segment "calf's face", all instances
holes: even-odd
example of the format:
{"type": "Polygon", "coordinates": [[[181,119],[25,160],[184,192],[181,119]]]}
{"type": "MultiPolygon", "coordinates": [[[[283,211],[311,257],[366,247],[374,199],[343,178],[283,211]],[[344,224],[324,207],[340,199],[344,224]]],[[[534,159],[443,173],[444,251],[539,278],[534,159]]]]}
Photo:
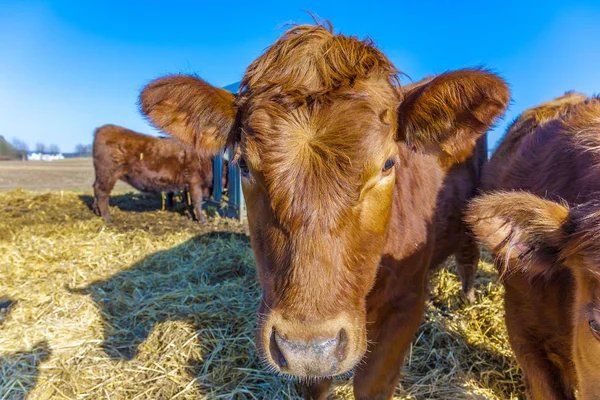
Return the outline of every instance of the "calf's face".
{"type": "Polygon", "coordinates": [[[250,234],[262,291],[257,333],[257,346],[269,366],[282,373],[305,377],[330,376],[346,372],[356,365],[366,351],[365,299],[374,282],[384,244],[395,191],[403,188],[396,183],[395,172],[410,165],[409,160],[399,158],[399,146],[419,147],[412,156],[418,157],[419,151],[437,151],[445,165],[450,160],[461,161],[471,154],[475,141],[504,110],[509,100],[508,89],[501,79],[485,71],[467,70],[443,74],[404,94],[397,86],[396,70],[383,54],[366,42],[334,35],[322,28],[298,27],[291,30],[248,68],[238,97],[194,77],[173,76],[155,80],[143,90],[140,100],[142,110],[156,126],[196,147],[198,152],[218,152],[229,143],[236,146],[238,164],[242,172],[242,186],[247,205],[250,234]]]}
{"type": "Polygon", "coordinates": [[[240,142],[242,183],[248,211],[248,219],[263,296],[259,312],[258,343],[267,361],[286,373],[303,376],[333,375],[348,370],[359,361],[366,348],[365,317],[365,298],[373,282],[390,215],[396,165],[399,161],[395,138],[397,97],[385,80],[380,83],[382,93],[366,89],[360,93],[348,93],[347,97],[286,110],[279,103],[260,98],[249,99],[241,124],[243,135],[240,142]]]}
{"type": "MultiPolygon", "coordinates": [[[[540,275],[549,274],[560,268],[569,268],[575,277],[576,287],[572,304],[564,304],[572,310],[572,353],[577,372],[580,399],[595,399],[600,397],[600,312],[600,204],[589,203],[570,209],[563,205],[546,200],[524,192],[488,194],[473,202],[467,216],[467,220],[480,240],[504,262],[505,273],[523,273],[533,278],[540,275]]],[[[548,290],[542,285],[531,290],[548,290]]]]}

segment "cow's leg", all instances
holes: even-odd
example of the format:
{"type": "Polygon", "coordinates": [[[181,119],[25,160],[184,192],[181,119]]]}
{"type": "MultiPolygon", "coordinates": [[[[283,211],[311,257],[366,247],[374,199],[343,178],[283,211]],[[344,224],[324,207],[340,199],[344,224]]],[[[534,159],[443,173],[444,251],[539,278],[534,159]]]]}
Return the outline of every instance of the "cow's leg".
{"type": "Polygon", "coordinates": [[[201,184],[193,181],[189,185],[189,191],[194,210],[198,221],[200,224],[206,223],[206,219],[203,213],[203,189],[201,184]]]}
{"type": "Polygon", "coordinates": [[[368,337],[370,345],[363,362],[356,370],[354,380],[354,395],[357,400],[362,399],[378,400],[391,399],[401,376],[401,370],[406,354],[422,320],[426,295],[427,261],[399,266],[393,269],[388,269],[384,262],[378,276],[376,285],[369,296],[367,302],[368,309],[367,320],[368,337]]]}
{"type": "Polygon", "coordinates": [[[314,382],[308,385],[304,388],[304,396],[306,400],[325,400],[327,397],[331,387],[332,379],[328,378],[324,378],[314,382]]]}
{"type": "Polygon", "coordinates": [[[194,210],[193,205],[189,191],[187,188],[183,188],[182,195],[183,201],[186,207],[185,211],[185,215],[192,220],[194,220],[195,219],[194,214],[194,210]]]}
{"type": "Polygon", "coordinates": [[[102,215],[101,214],[101,212],[98,200],[98,195],[96,189],[97,180],[96,180],[93,185],[94,195],[94,199],[92,209],[94,213],[98,216],[102,215]]]}
{"type": "Polygon", "coordinates": [[[118,178],[117,176],[111,176],[110,178],[106,178],[102,179],[97,177],[93,185],[94,192],[95,198],[93,208],[94,212],[98,215],[102,216],[109,224],[111,220],[109,208],[109,200],[110,194],[115,185],[118,178]]]}
{"type": "Polygon", "coordinates": [[[166,207],[169,209],[173,209],[174,207],[174,192],[170,191],[166,193],[166,207]]]}
{"type": "Polygon", "coordinates": [[[469,302],[473,303],[475,299],[474,287],[473,287],[478,266],[480,257],[480,251],[479,246],[470,231],[463,232],[464,237],[458,249],[454,254],[456,262],[458,275],[460,276],[462,284],[462,290],[469,302]]]}

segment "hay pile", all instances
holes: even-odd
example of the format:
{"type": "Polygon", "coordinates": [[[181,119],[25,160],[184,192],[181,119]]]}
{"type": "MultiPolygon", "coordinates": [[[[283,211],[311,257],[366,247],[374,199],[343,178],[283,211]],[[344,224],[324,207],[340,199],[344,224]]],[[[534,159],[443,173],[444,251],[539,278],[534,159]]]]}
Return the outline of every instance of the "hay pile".
{"type": "MultiPolygon", "coordinates": [[[[296,385],[265,371],[261,366],[254,347],[254,325],[259,291],[246,227],[230,220],[212,219],[207,226],[199,226],[177,212],[160,211],[160,197],[126,195],[116,199],[117,207],[111,207],[114,224],[107,225],[87,208],[92,198],[71,193],[36,194],[17,191],[0,194],[0,309],[0,382],[0,399],[60,399],[284,399],[300,397],[296,385]]],[[[461,299],[459,282],[454,273],[444,269],[434,276],[428,311],[405,367],[404,387],[397,390],[398,399],[513,399],[522,393],[518,373],[506,339],[502,307],[502,288],[496,284],[492,266],[483,262],[476,284],[478,303],[466,306],[461,299]]],[[[338,397],[350,398],[351,386],[343,380],[334,388],[338,397]]]]}

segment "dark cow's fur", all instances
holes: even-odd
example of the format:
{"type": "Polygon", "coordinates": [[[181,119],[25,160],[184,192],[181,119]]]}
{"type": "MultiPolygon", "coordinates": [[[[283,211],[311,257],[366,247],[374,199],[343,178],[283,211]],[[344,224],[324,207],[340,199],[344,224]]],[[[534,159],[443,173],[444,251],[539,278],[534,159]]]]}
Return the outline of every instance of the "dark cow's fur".
{"type": "Polygon", "coordinates": [[[177,75],[159,79],[147,85],[140,97],[141,110],[159,128],[196,147],[198,151],[213,153],[232,143],[236,147],[248,213],[249,228],[262,293],[257,332],[257,347],[265,362],[274,370],[290,375],[322,379],[308,388],[307,397],[325,398],[332,376],[355,369],[354,387],[356,399],[389,399],[399,379],[403,360],[423,316],[428,275],[436,263],[456,251],[465,230],[461,227],[462,205],[472,194],[477,168],[455,167],[472,157],[477,142],[509,103],[509,91],[504,81],[486,70],[472,69],[443,73],[405,91],[399,85],[397,68],[370,41],[334,34],[327,27],[302,25],[289,30],[247,68],[238,96],[210,85],[197,77],[177,75]]]}
{"type": "MultiPolygon", "coordinates": [[[[474,292],[473,285],[480,256],[479,246],[463,220],[463,212],[469,200],[475,196],[480,185],[484,166],[487,162],[487,135],[485,134],[477,140],[473,155],[464,162],[452,165],[444,179],[444,183],[438,195],[436,214],[436,225],[435,229],[436,237],[435,245],[436,251],[432,260],[432,265],[441,265],[449,256],[454,255],[458,273],[461,279],[463,291],[470,302],[474,302],[474,292]]],[[[430,76],[418,82],[409,84],[402,87],[403,91],[406,93],[431,81],[434,77],[430,76]]]]}
{"type": "Polygon", "coordinates": [[[506,321],[511,345],[522,368],[529,398],[536,400],[575,399],[577,389],[581,400],[600,399],[600,203],[600,99],[587,97],[577,93],[568,93],[560,97],[526,111],[510,126],[505,137],[484,172],[483,189],[490,193],[474,202],[467,217],[479,239],[498,256],[497,263],[506,291],[505,299],[506,321]]]}
{"type": "Polygon", "coordinates": [[[119,179],[141,191],[154,193],[169,192],[169,202],[172,203],[172,192],[179,191],[190,192],[193,208],[191,212],[202,222],[206,221],[202,211],[203,196],[208,196],[213,185],[212,161],[209,157],[200,158],[192,148],[186,148],[176,141],[168,138],[158,138],[138,133],[116,125],[105,125],[95,130],[93,148],[93,158],[96,177],[93,185],[95,197],[93,211],[110,223],[109,196],[114,186],[119,179]]]}

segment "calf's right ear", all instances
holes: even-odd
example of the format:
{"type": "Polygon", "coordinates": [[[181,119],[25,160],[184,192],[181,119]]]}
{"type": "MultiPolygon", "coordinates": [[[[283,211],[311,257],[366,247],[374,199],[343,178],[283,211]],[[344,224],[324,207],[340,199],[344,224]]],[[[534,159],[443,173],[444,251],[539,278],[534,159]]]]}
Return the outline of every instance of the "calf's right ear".
{"type": "Polygon", "coordinates": [[[438,155],[442,165],[449,167],[456,163],[465,161],[474,151],[478,138],[482,136],[505,111],[510,100],[510,91],[505,81],[491,72],[481,69],[465,69],[443,73],[410,85],[404,90],[404,97],[398,109],[398,138],[409,145],[423,148],[438,155]]]}
{"type": "Polygon", "coordinates": [[[532,276],[549,273],[562,265],[561,250],[569,238],[564,228],[569,216],[569,210],[566,206],[547,200],[526,192],[499,192],[478,197],[470,203],[465,220],[470,225],[478,240],[486,246],[501,262],[502,272],[511,272],[506,269],[520,269],[531,274],[532,276]]]}
{"type": "Polygon", "coordinates": [[[183,75],[173,75],[154,80],[142,90],[139,100],[140,110],[155,127],[177,138],[186,144],[194,146],[197,152],[202,155],[214,155],[220,152],[228,143],[236,118],[235,96],[229,91],[215,87],[196,77],[183,75]]]}

